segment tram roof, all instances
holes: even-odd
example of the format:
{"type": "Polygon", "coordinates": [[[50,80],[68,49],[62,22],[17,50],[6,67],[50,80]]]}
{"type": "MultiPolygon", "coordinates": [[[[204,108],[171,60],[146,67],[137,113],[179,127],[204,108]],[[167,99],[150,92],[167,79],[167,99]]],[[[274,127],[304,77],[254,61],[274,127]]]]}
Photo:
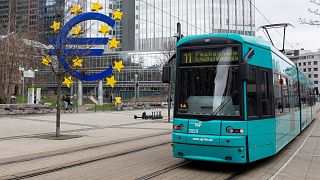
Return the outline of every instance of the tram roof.
{"type": "Polygon", "coordinates": [[[252,36],[248,36],[237,34],[233,34],[228,33],[230,34],[211,34],[197,35],[185,37],[180,40],[177,44],[178,47],[183,44],[189,41],[197,39],[206,38],[221,38],[232,39],[237,41],[240,43],[247,43],[255,45],[266,49],[271,50],[272,45],[268,42],[261,38],[252,36]]]}
{"type": "Polygon", "coordinates": [[[228,33],[230,34],[224,33],[220,33],[222,34],[208,34],[200,35],[188,36],[183,38],[177,43],[177,47],[178,47],[185,43],[189,41],[198,39],[215,38],[222,38],[231,39],[237,41],[242,44],[245,43],[253,45],[258,47],[263,48],[267,50],[272,51],[283,59],[285,60],[292,65],[294,65],[294,63],[290,60],[282,53],[269,42],[259,37],[242,35],[238,34],[228,33]]]}

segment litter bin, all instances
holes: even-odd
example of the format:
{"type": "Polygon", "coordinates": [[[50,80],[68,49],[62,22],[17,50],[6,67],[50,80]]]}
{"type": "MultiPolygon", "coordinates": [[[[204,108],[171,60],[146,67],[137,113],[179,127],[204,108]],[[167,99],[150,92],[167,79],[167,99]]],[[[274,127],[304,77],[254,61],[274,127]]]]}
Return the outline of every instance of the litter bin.
{"type": "Polygon", "coordinates": [[[16,104],[16,97],[15,96],[11,96],[10,99],[9,103],[10,101],[10,104],[16,104]]]}

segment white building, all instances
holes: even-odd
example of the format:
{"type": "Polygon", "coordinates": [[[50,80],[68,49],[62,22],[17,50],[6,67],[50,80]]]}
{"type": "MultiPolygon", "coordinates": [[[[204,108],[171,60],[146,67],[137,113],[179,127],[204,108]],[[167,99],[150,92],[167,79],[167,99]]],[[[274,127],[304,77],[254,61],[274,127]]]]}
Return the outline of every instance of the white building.
{"type": "Polygon", "coordinates": [[[320,71],[320,50],[317,51],[319,52],[314,52],[303,50],[296,50],[293,57],[290,57],[290,58],[298,67],[302,72],[314,81],[314,87],[318,89],[320,89],[320,75],[319,77],[320,71]]]}

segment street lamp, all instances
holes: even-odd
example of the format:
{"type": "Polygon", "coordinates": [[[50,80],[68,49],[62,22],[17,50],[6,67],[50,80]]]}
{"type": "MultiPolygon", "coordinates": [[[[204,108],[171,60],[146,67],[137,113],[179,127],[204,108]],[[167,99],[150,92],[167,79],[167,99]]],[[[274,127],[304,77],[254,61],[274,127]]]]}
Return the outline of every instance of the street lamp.
{"type": "Polygon", "coordinates": [[[135,74],[134,84],[135,86],[135,99],[138,100],[139,96],[139,89],[138,78],[138,74],[135,74]]]}
{"type": "Polygon", "coordinates": [[[19,67],[19,72],[20,70],[22,75],[21,79],[23,84],[22,85],[22,99],[24,104],[24,95],[25,97],[24,92],[25,87],[23,86],[25,86],[24,73],[25,68],[23,67],[19,67]]]}

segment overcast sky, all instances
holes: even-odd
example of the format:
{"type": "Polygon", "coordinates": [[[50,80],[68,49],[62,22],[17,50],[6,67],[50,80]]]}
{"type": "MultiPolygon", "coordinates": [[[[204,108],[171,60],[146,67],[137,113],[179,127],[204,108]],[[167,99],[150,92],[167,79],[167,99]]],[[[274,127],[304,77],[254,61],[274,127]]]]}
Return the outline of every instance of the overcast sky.
{"type": "MultiPolygon", "coordinates": [[[[320,50],[320,26],[314,26],[306,25],[299,23],[299,18],[314,19],[320,20],[320,16],[315,16],[308,12],[308,8],[312,8],[314,9],[318,7],[314,5],[307,0],[255,0],[255,5],[270,22],[274,24],[277,23],[291,23],[295,28],[287,28],[287,39],[286,48],[291,49],[298,49],[302,48],[314,51],[320,50]]],[[[255,19],[256,17],[256,28],[260,27],[258,26],[269,24],[256,10],[255,19]]],[[[277,31],[273,30],[272,35],[278,49],[281,48],[282,38],[277,31]]],[[[261,30],[257,31],[257,36],[266,37],[261,30]]],[[[282,28],[279,32],[283,33],[282,28]]],[[[320,5],[318,8],[320,9],[320,5]]]]}

